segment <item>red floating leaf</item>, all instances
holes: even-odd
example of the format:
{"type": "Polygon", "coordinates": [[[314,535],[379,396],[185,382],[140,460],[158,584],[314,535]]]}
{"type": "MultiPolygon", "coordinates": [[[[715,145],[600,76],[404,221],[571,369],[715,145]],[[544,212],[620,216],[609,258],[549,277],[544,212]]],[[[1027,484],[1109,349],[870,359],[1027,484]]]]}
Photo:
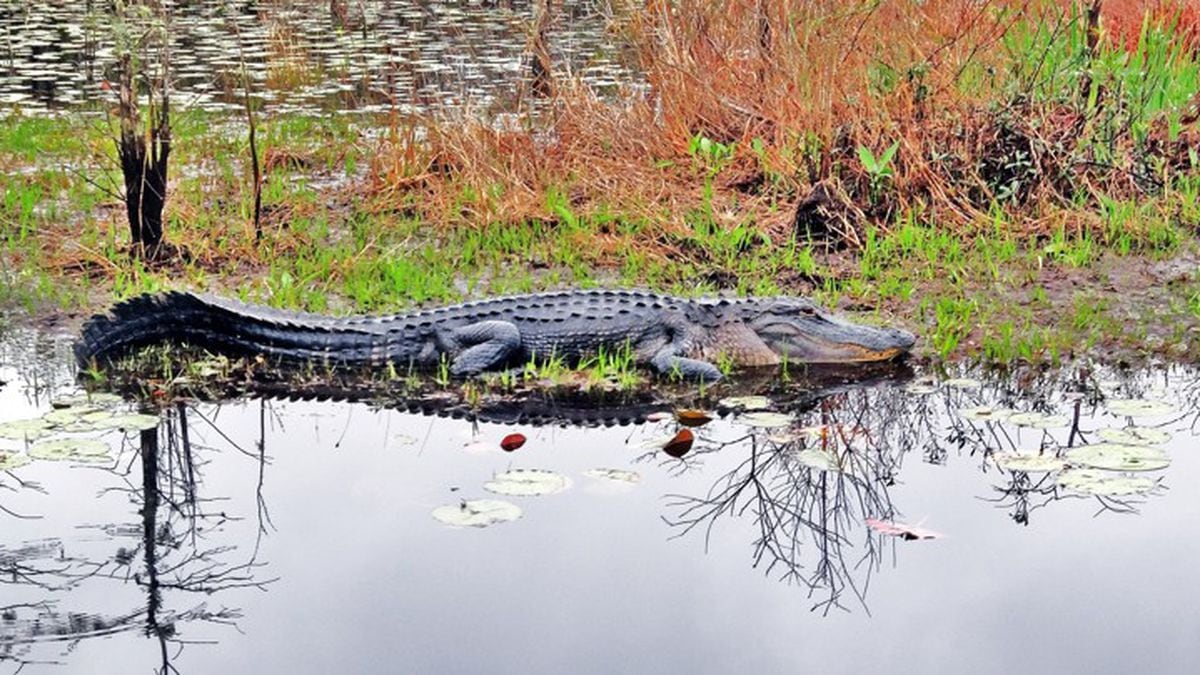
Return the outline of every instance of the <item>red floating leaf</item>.
{"type": "Polygon", "coordinates": [[[896,536],[906,540],[933,539],[943,537],[940,533],[901,523],[883,521],[873,518],[867,518],[866,523],[870,528],[883,535],[896,536]]]}
{"type": "Polygon", "coordinates": [[[676,458],[680,458],[690,451],[694,441],[694,435],[689,429],[681,429],[674,437],[663,446],[664,452],[670,456],[676,458]]]}
{"type": "Polygon", "coordinates": [[[524,445],[527,439],[523,434],[518,433],[514,433],[506,436],[501,440],[500,445],[503,450],[507,452],[511,452],[516,450],[524,445]]]}
{"type": "Polygon", "coordinates": [[[701,426],[709,422],[713,418],[703,411],[697,410],[685,410],[676,411],[675,416],[679,423],[688,427],[696,427],[701,426]]]}

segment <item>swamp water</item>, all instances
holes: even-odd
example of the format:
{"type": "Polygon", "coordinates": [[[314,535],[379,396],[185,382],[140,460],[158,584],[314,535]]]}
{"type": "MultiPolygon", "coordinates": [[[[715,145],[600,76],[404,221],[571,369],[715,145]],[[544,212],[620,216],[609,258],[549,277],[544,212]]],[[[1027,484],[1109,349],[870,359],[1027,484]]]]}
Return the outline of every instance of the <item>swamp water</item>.
{"type": "Polygon", "coordinates": [[[364,403],[252,399],[178,404],[147,420],[125,401],[75,399],[68,338],[17,333],[0,344],[0,452],[7,468],[0,483],[0,672],[148,673],[167,664],[183,673],[470,672],[974,672],[1193,672],[1200,626],[1196,523],[1200,521],[1200,376],[1185,369],[1038,372],[962,379],[896,377],[805,392],[799,375],[764,401],[743,398],[712,407],[713,421],[694,428],[691,448],[667,442],[682,428],[673,417],[614,426],[502,424],[380,409],[364,403]],[[512,453],[499,446],[513,432],[527,439],[512,453]],[[466,515],[488,527],[455,526],[442,522],[466,515]]]}

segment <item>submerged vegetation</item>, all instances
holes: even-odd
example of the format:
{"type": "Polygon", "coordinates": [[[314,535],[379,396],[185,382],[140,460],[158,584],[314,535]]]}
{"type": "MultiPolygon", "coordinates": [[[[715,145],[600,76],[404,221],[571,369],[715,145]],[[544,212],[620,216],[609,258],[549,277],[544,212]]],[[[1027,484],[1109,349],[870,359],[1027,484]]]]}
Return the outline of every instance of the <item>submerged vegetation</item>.
{"type": "MultiPolygon", "coordinates": [[[[923,353],[938,357],[975,356],[991,361],[1060,360],[1081,353],[1155,353],[1178,359],[1200,357],[1200,155],[1200,61],[1193,14],[1171,3],[988,2],[917,1],[860,4],[716,0],[709,2],[605,3],[610,39],[632,75],[619,86],[598,86],[549,56],[568,11],[538,2],[524,90],[487,108],[416,108],[391,94],[380,112],[335,116],[273,104],[297,86],[348,75],[308,61],[281,18],[264,9],[261,20],[273,22],[262,87],[278,96],[251,100],[245,57],[216,79],[229,89],[229,113],[174,105],[170,126],[171,180],[163,218],[172,256],[152,261],[132,256],[112,139],[120,123],[81,109],[53,117],[14,107],[0,127],[0,305],[85,312],[125,296],[170,287],[204,288],[281,307],[334,312],[386,311],[414,304],[565,286],[641,286],[676,293],[803,294],[919,332],[923,353]]],[[[588,368],[604,381],[631,377],[620,355],[600,355],[588,368]]],[[[391,70],[348,88],[377,102],[391,70]]],[[[335,24],[369,37],[374,28],[365,12],[335,24]]]]}

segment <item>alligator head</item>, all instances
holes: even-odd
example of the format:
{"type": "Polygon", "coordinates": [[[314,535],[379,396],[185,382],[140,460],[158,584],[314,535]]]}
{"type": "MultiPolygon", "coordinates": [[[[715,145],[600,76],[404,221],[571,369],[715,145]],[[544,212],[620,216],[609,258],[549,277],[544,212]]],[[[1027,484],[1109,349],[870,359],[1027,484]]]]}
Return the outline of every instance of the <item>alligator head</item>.
{"type": "Polygon", "coordinates": [[[882,361],[895,358],[908,352],[915,342],[915,335],[904,330],[855,324],[839,318],[805,299],[784,297],[748,300],[741,303],[743,320],[766,345],[779,356],[793,362],[834,363],[882,361]]]}

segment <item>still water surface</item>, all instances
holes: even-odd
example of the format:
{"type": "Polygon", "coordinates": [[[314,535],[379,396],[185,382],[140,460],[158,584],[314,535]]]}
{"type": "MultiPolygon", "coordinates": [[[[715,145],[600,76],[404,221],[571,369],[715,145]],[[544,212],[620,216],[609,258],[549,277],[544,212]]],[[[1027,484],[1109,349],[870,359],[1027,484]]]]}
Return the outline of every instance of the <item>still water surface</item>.
{"type": "MultiPolygon", "coordinates": [[[[694,430],[697,443],[680,459],[659,449],[678,428],[674,419],[612,427],[503,425],[378,409],[361,403],[261,400],[189,403],[166,411],[157,430],[58,433],[49,437],[100,438],[109,448],[101,463],[35,460],[0,476],[0,608],[0,672],[36,672],[137,673],[170,666],[183,673],[470,672],[981,672],[1191,672],[1200,650],[1197,523],[1200,519],[1197,372],[1178,369],[1087,373],[1076,370],[933,384],[900,378],[771,402],[789,421],[730,413],[694,430]],[[997,451],[1045,449],[1051,455],[1131,423],[1171,434],[1162,446],[1170,466],[1138,474],[1155,482],[1148,494],[1099,499],[1054,486],[1061,472],[1024,473],[997,468],[997,451]],[[430,516],[437,507],[477,498],[503,499],[522,508],[521,518],[482,529],[447,527],[430,516]],[[570,479],[566,491],[538,496],[500,496],[482,485],[512,468],[545,469],[570,479]],[[917,525],[942,536],[911,541],[876,533],[866,519],[917,525]],[[979,417],[968,409],[984,404],[1063,416],[1011,422],[979,417]],[[1109,412],[1117,398],[1162,400],[1171,406],[1134,417],[1109,412]],[[636,472],[637,483],[592,477],[596,467],[636,472]],[[529,439],[513,454],[499,450],[499,439],[517,430],[529,439]],[[837,458],[840,470],[816,469],[821,456],[837,458]]],[[[65,338],[19,334],[0,347],[0,421],[37,417],[51,410],[50,401],[73,391],[65,338]]],[[[9,455],[30,452],[22,441],[4,440],[9,455]]]]}

